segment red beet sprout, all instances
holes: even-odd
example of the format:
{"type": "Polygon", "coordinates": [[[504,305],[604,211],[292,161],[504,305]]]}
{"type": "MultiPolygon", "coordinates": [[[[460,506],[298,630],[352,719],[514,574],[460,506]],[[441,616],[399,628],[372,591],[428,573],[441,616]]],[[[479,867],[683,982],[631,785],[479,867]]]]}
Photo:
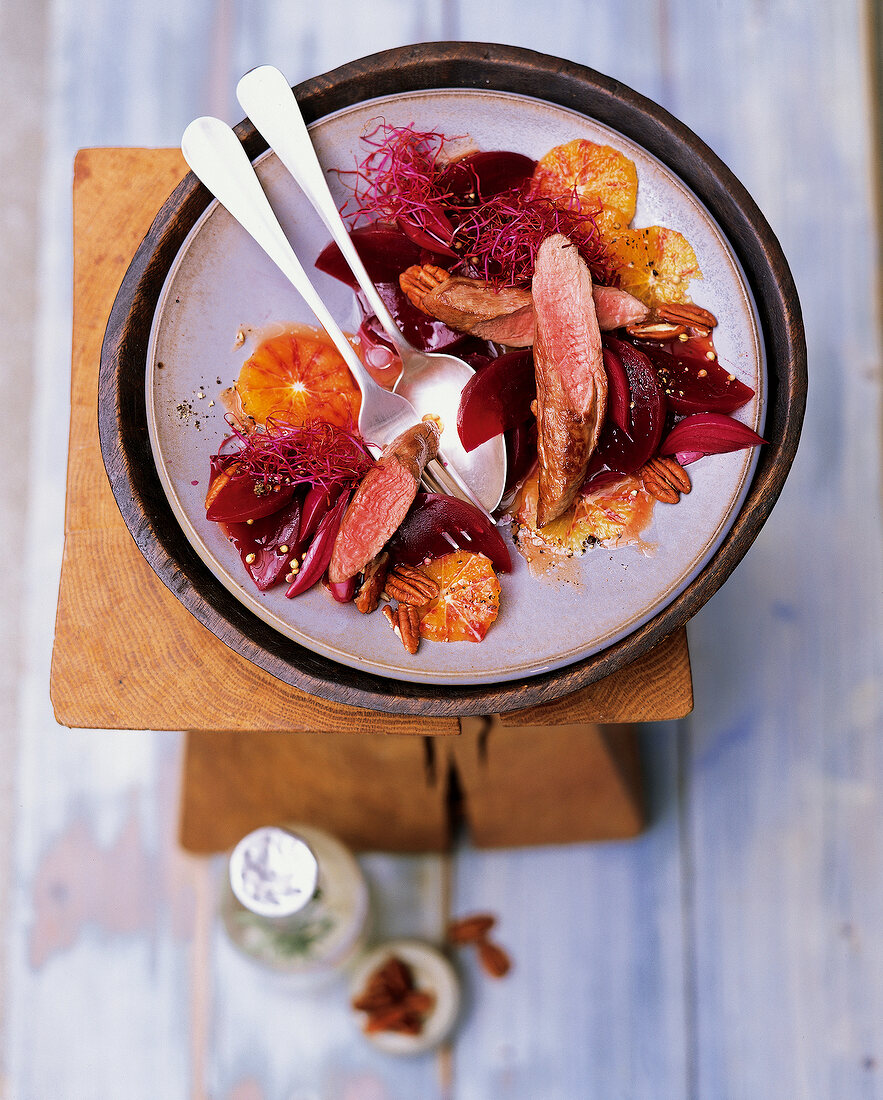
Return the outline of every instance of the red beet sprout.
{"type": "Polygon", "coordinates": [[[436,236],[446,233],[449,238],[452,227],[445,216],[443,208],[452,196],[440,179],[448,163],[442,152],[448,139],[442,134],[434,131],[417,131],[409,127],[394,127],[382,121],[362,139],[371,151],[357,166],[354,171],[340,174],[355,177],[353,187],[357,209],[353,217],[372,215],[392,221],[402,218],[436,236]]]}
{"type": "Polygon", "coordinates": [[[233,434],[221,445],[225,458],[236,463],[236,477],[247,476],[268,488],[273,485],[297,485],[308,484],[328,489],[352,485],[362,477],[373,464],[373,459],[360,439],[349,432],[323,420],[314,420],[297,427],[268,418],[263,432],[244,434],[235,424],[231,424],[233,434]],[[239,449],[230,451],[228,443],[239,449]]]}
{"type": "Polygon", "coordinates": [[[500,286],[528,286],[533,275],[537,252],[547,237],[560,233],[568,237],[579,250],[591,270],[594,280],[609,286],[612,279],[612,270],[592,212],[581,211],[577,200],[566,206],[546,196],[532,196],[521,187],[495,195],[466,213],[457,227],[454,246],[466,256],[472,269],[487,281],[500,286]]]}
{"type": "Polygon", "coordinates": [[[533,274],[537,251],[545,238],[561,232],[573,242],[589,266],[595,280],[609,286],[615,278],[592,211],[582,211],[576,193],[560,197],[531,195],[529,182],[476,203],[474,193],[452,189],[446,146],[453,140],[436,131],[416,131],[409,126],[395,127],[382,121],[362,139],[371,150],[352,172],[341,172],[343,176],[354,176],[355,220],[369,216],[400,223],[413,238],[415,227],[444,246],[438,250],[460,260],[448,266],[455,270],[464,268],[497,286],[527,286],[533,274]]]}

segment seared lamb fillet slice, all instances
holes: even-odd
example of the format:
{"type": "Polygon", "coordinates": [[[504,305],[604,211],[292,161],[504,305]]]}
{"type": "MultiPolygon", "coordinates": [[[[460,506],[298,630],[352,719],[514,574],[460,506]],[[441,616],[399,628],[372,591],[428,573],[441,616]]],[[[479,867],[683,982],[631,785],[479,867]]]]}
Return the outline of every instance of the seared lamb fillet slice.
{"type": "Polygon", "coordinates": [[[540,527],[554,520],[570,507],[583,481],[591,454],[596,445],[606,406],[607,378],[603,363],[601,339],[592,292],[591,275],[577,248],[562,234],[545,239],[538,252],[532,286],[536,320],[534,355],[537,390],[539,485],[537,521],[540,527]]]}
{"type": "MultiPolygon", "coordinates": [[[[517,288],[496,289],[488,282],[454,275],[433,288],[421,300],[421,308],[453,329],[511,347],[527,347],[533,343],[535,323],[533,300],[530,291],[517,288]]],[[[611,330],[643,320],[649,313],[648,307],[626,291],[615,288],[595,286],[592,291],[600,330],[611,330]]]]}
{"type": "Polygon", "coordinates": [[[406,430],[386,447],[375,465],[367,473],[358,487],[344,514],[334,546],[328,573],[330,583],[339,583],[354,576],[373,560],[401,524],[413,502],[426,464],[438,454],[440,434],[438,427],[433,421],[426,421],[406,430]]]}
{"type": "Polygon", "coordinates": [[[601,331],[610,331],[642,321],[649,315],[649,307],[627,291],[616,288],[594,285],[593,290],[593,299],[597,316],[598,326],[601,331]]]}
{"type": "Polygon", "coordinates": [[[529,346],[533,339],[533,306],[530,292],[519,288],[496,288],[484,281],[458,276],[452,276],[428,292],[421,301],[422,308],[451,328],[510,346],[529,346]]]}

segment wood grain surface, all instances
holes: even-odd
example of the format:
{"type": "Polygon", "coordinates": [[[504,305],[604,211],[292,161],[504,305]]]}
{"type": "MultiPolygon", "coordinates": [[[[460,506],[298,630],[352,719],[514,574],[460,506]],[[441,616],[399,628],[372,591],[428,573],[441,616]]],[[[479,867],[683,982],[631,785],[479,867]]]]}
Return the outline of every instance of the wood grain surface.
{"type": "MultiPolygon", "coordinates": [[[[123,523],[102,463],[96,433],[97,364],[104,323],[128,263],[162,201],[175,188],[185,166],[176,150],[92,149],[79,152],[75,166],[74,338],[71,395],[71,423],[64,547],[51,681],[52,700],[59,723],[76,727],[125,728],[448,734],[460,732],[457,718],[386,713],[343,705],[293,688],[231,650],[200,624],[150,570],[123,523]],[[140,630],[132,632],[132,608],[137,608],[140,630]]],[[[548,717],[531,713],[532,724],[560,721],[639,721],[683,717],[693,705],[686,635],[681,630],[631,666],[573,696],[576,711],[568,718],[566,701],[556,702],[548,717]]],[[[345,689],[346,668],[334,665],[345,689]]]]}
{"type": "Polygon", "coordinates": [[[0,654],[10,687],[1,696],[3,844],[0,896],[0,1094],[12,1100],[369,1100],[607,1100],[875,1100],[883,1095],[883,698],[883,550],[881,501],[879,197],[871,98],[880,87],[869,0],[791,3],[575,0],[533,6],[506,0],[383,0],[315,5],[109,0],[8,0],[0,12],[0,68],[10,163],[0,201],[6,251],[0,367],[15,429],[0,436],[9,483],[0,497],[0,520],[7,542],[0,654]],[[506,980],[489,980],[470,951],[456,953],[465,1006],[451,1051],[410,1060],[384,1057],[364,1042],[350,1018],[343,984],[301,997],[247,963],[227,943],[214,917],[223,860],[186,855],[177,842],[184,740],[178,733],[59,728],[49,701],[49,674],[63,538],[71,328],[71,177],[77,148],[175,146],[190,119],[208,112],[237,123],[234,84],[253,64],[275,63],[296,83],[388,46],[447,39],[511,42],[585,63],[662,104],[703,138],[746,185],[773,227],[793,270],[806,322],[812,384],[801,446],[784,490],[764,529],[725,586],[690,622],[690,651],[697,706],[688,719],[640,730],[650,827],[633,841],[479,850],[461,832],[449,856],[361,855],[375,906],[374,937],[419,936],[439,942],[448,914],[495,913],[497,937],[515,963],[506,980]]]}

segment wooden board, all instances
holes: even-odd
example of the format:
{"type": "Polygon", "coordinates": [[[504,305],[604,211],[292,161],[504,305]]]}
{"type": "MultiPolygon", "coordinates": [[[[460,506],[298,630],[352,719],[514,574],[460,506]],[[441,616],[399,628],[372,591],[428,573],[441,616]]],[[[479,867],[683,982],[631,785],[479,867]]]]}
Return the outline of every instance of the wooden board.
{"type": "MultiPolygon", "coordinates": [[[[460,730],[456,717],[395,715],[337,704],[291,687],[228,648],[196,620],[153,573],[131,539],[110,490],[98,446],[95,413],[101,340],[117,287],[157,208],[186,170],[177,150],[89,149],[77,155],[74,185],[75,245],[72,404],[64,548],[50,689],[57,720],[66,726],[92,728],[179,729],[454,734],[460,730]],[[137,606],[138,630],[132,630],[132,609],[137,606]]],[[[578,721],[634,721],[681,717],[693,707],[686,634],[680,629],[655,651],[573,697],[578,721]]],[[[543,717],[544,708],[533,708],[526,720],[536,724],[570,719],[561,700],[543,717]]]]}
{"type": "Polygon", "coordinates": [[[447,769],[435,766],[433,742],[428,739],[369,736],[353,733],[320,734],[251,732],[247,734],[203,731],[188,734],[184,765],[179,836],[184,849],[198,854],[227,850],[253,828],[279,821],[303,822],[324,827],[357,850],[379,850],[403,852],[440,852],[449,848],[450,834],[446,801],[447,769]]]}
{"type": "Polygon", "coordinates": [[[461,825],[477,847],[505,847],[629,838],[639,833],[645,822],[635,730],[629,725],[601,726],[590,723],[516,727],[503,726],[498,719],[464,718],[462,736],[455,738],[395,738],[348,733],[337,734],[191,731],[187,736],[181,791],[179,837],[183,849],[198,854],[225,851],[253,828],[278,821],[298,821],[325,827],[359,851],[444,852],[461,825]]]}
{"type": "Polygon", "coordinates": [[[455,768],[462,793],[462,811],[473,843],[479,848],[568,843],[629,838],[641,831],[645,822],[638,751],[633,728],[624,725],[607,726],[585,723],[558,725],[508,727],[495,720],[464,719],[462,736],[444,744],[455,768]]]}

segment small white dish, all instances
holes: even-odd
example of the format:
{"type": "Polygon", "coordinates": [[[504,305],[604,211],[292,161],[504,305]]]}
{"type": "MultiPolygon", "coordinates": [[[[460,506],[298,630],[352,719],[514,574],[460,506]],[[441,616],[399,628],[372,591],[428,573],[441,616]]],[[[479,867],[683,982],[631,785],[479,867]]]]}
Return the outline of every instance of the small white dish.
{"type": "MultiPolygon", "coordinates": [[[[412,968],[416,989],[434,994],[435,1004],[425,1019],[422,1032],[417,1036],[393,1031],[362,1032],[366,1039],[385,1053],[402,1056],[422,1054],[437,1048],[449,1037],[456,1022],[460,1005],[460,990],[458,977],[451,963],[438,949],[422,941],[401,939],[387,942],[373,949],[358,962],[351,983],[351,1000],[363,993],[371,975],[394,955],[412,968]]],[[[367,1013],[352,1009],[361,1030],[368,1017],[367,1013]]]]}

